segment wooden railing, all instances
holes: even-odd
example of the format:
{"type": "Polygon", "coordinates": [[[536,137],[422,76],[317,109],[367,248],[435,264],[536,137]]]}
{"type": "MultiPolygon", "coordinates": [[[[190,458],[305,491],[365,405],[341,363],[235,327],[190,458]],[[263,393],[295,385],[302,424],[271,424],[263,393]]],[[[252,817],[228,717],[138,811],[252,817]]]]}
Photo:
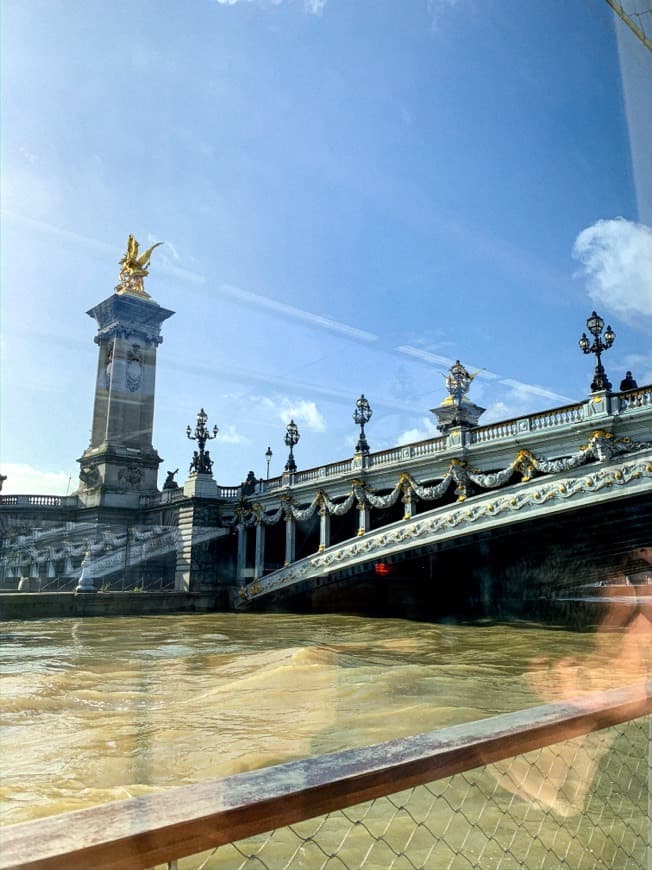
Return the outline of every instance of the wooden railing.
{"type": "Polygon", "coordinates": [[[652,710],[652,682],[642,685],[585,696],[571,702],[559,702],[366,747],[303,760],[137,798],[3,828],[0,868],[26,868],[80,870],[107,868],[145,868],[391,794],[648,715],[652,710]]]}

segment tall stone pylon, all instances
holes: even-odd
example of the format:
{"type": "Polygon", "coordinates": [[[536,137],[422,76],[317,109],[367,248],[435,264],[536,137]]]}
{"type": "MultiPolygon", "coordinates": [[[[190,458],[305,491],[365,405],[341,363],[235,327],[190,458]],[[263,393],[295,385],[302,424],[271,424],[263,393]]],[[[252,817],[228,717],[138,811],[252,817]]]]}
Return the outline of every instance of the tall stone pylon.
{"type": "Polygon", "coordinates": [[[85,506],[137,508],[140,496],[157,493],[157,469],[162,460],[152,444],[157,346],[162,342],[161,324],[175,312],[162,307],[144,290],[143,279],[148,273],[149,260],[154,246],[139,255],[138,244],[130,235],[127,250],[121,261],[120,281],[113,294],[86,313],[97,321],[98,331],[94,340],[99,349],[92,426],[90,443],[80,459],[80,483],[78,494],[85,506]]]}

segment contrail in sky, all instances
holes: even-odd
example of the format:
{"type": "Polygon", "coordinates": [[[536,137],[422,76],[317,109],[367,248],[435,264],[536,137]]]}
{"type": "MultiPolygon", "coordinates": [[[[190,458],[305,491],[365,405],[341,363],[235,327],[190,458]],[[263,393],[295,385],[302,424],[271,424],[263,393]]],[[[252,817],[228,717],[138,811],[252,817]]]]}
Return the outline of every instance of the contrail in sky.
{"type": "MultiPolygon", "coordinates": [[[[262,309],[287,319],[293,319],[314,328],[336,334],[356,342],[362,341],[372,346],[381,340],[376,334],[350,325],[235,286],[227,283],[220,283],[215,292],[249,308],[262,309]]],[[[121,251],[113,245],[69,231],[49,223],[3,210],[0,215],[16,222],[76,244],[81,244],[93,250],[118,256],[121,251]]],[[[478,377],[498,381],[509,388],[555,400],[570,402],[572,399],[537,385],[532,385],[501,376],[479,367],[478,377]]],[[[203,293],[212,291],[206,275],[159,261],[157,268],[161,273],[187,282],[203,293]]],[[[429,365],[449,368],[456,360],[408,345],[402,345],[388,350],[392,353],[407,356],[429,365]]],[[[326,390],[313,385],[303,384],[301,387],[332,398],[345,398],[335,390],[326,390]]],[[[235,370],[233,374],[241,380],[259,384],[266,382],[265,377],[259,374],[246,375],[244,371],[236,375],[235,370]]],[[[397,410],[407,410],[409,406],[390,402],[385,406],[397,410]]],[[[277,378],[269,380],[277,385],[289,386],[289,381],[277,378]]],[[[188,366],[181,363],[177,367],[189,370],[188,366]]]]}

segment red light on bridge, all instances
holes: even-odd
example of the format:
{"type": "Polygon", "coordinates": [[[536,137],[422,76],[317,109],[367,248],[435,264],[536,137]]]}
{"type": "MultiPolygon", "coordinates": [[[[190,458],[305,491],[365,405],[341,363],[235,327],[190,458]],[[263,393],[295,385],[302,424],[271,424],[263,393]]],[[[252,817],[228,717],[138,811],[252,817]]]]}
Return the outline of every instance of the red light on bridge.
{"type": "Polygon", "coordinates": [[[382,576],[386,576],[392,572],[393,566],[387,563],[383,562],[377,562],[374,566],[374,570],[377,575],[382,576]]]}

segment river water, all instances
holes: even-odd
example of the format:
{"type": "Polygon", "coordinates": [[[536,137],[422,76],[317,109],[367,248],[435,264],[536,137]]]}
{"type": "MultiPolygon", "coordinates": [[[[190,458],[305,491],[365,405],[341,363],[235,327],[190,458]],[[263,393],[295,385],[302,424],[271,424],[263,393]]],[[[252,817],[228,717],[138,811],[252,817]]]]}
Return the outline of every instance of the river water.
{"type": "Polygon", "coordinates": [[[290,760],[380,741],[526,707],[560,696],[558,663],[573,661],[575,680],[581,667],[597,686],[599,672],[619,683],[612,650],[618,636],[602,647],[597,635],[534,626],[448,625],[343,616],[209,614],[135,618],[102,618],[4,623],[0,661],[2,709],[1,766],[1,804],[3,825],[290,760]]]}

